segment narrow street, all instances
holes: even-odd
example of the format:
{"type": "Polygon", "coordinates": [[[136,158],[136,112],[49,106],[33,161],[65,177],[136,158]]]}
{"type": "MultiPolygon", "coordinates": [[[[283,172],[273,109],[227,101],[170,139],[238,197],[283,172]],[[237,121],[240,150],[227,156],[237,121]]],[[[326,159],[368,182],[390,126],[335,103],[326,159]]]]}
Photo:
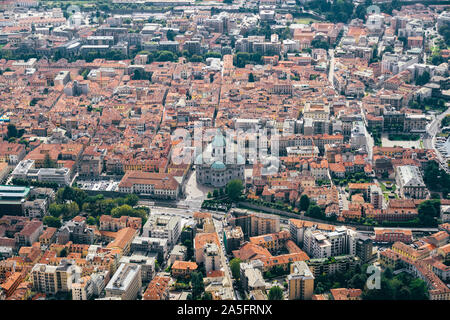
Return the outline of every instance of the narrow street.
{"type": "MultiPolygon", "coordinates": [[[[231,272],[227,258],[224,253],[226,253],[223,241],[223,229],[222,220],[218,220],[214,219],[214,223],[216,232],[218,235],[220,242],[221,247],[220,249],[221,259],[222,269],[225,273],[225,276],[232,287],[233,287],[233,280],[231,272]]],[[[233,293],[233,299],[236,300],[236,293],[234,289],[234,287],[232,291],[233,293]]]]}

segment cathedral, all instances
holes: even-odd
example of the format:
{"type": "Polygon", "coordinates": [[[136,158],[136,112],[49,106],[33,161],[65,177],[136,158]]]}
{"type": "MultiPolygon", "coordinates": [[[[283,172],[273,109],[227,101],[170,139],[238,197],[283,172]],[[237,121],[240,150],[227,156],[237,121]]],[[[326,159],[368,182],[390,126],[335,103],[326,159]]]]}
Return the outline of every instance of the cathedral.
{"type": "Polygon", "coordinates": [[[245,161],[243,156],[237,152],[237,145],[233,143],[227,146],[227,141],[223,136],[219,130],[217,134],[203,152],[195,158],[196,169],[196,178],[199,183],[219,188],[225,187],[230,180],[239,179],[244,182],[245,178],[245,161]]]}

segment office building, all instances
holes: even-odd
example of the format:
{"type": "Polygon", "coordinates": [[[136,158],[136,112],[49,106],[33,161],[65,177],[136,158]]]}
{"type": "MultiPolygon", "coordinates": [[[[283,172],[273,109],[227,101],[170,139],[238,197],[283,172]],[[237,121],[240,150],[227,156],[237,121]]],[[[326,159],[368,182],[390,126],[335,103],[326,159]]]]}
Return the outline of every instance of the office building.
{"type": "Polygon", "coordinates": [[[124,300],[133,300],[137,299],[141,292],[142,283],[141,274],[141,266],[137,264],[129,263],[122,263],[117,270],[105,288],[106,292],[106,297],[118,297],[124,300]]]}

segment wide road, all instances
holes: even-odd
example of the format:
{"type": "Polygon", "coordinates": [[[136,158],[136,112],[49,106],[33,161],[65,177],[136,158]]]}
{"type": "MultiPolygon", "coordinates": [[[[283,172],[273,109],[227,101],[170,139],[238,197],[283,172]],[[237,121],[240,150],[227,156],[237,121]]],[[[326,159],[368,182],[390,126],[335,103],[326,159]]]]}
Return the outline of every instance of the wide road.
{"type": "MultiPolygon", "coordinates": [[[[139,201],[138,205],[143,205],[149,207],[152,213],[172,215],[179,216],[182,218],[187,219],[192,218],[194,210],[159,206],[145,204],[145,201],[139,201]]],[[[348,224],[340,222],[334,222],[326,221],[305,216],[303,214],[297,217],[299,219],[321,223],[336,225],[343,225],[351,227],[355,227],[359,231],[367,231],[368,226],[360,225],[348,224]]],[[[222,238],[221,234],[224,227],[221,226],[225,213],[221,212],[217,212],[206,210],[200,210],[203,212],[208,212],[212,214],[217,231],[219,235],[219,239],[222,238]],[[219,223],[219,229],[217,227],[219,223]]],[[[424,232],[429,232],[438,231],[438,228],[425,228],[415,227],[411,228],[407,227],[388,227],[391,229],[408,229],[413,231],[424,232]]],[[[287,222],[290,217],[280,216],[280,221],[287,227],[287,222]]],[[[252,211],[251,208],[247,210],[252,211]]]]}
{"type": "Polygon", "coordinates": [[[333,82],[334,72],[335,64],[334,49],[330,49],[329,48],[328,53],[330,57],[329,72],[328,79],[330,83],[334,86],[333,82]]]}

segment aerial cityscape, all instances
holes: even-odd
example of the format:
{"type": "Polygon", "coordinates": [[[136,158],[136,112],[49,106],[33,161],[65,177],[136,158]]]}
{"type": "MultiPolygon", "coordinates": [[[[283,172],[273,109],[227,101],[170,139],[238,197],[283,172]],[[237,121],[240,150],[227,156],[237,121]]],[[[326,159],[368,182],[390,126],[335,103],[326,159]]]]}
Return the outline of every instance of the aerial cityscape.
{"type": "Polygon", "coordinates": [[[2,0],[0,10],[0,300],[257,300],[450,300],[450,5],[449,1],[336,0],[2,0]]]}

